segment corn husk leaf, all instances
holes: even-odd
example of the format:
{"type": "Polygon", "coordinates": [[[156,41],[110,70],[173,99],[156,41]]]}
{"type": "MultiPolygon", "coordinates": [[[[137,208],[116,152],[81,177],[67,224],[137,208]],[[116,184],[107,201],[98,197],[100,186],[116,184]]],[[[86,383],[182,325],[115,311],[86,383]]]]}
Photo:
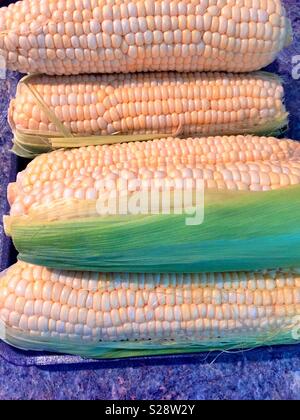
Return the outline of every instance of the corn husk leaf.
{"type": "Polygon", "coordinates": [[[78,355],[86,358],[107,359],[152,356],[183,354],[216,351],[236,352],[240,350],[251,349],[264,346],[296,344],[300,343],[300,337],[297,341],[293,336],[293,333],[297,327],[292,320],[290,326],[281,329],[275,328],[267,333],[255,333],[248,331],[244,334],[238,336],[234,334],[224,332],[224,336],[217,338],[196,339],[191,337],[180,341],[166,341],[160,340],[109,342],[87,342],[77,339],[61,339],[47,338],[35,335],[31,336],[19,330],[8,327],[2,327],[3,335],[1,338],[7,343],[19,349],[27,351],[42,351],[78,355]]]}
{"type": "Polygon", "coordinates": [[[206,190],[204,223],[194,226],[186,226],[186,214],[163,214],[100,216],[95,214],[95,203],[82,201],[78,203],[64,201],[35,210],[32,215],[21,217],[6,217],[5,222],[6,232],[12,236],[15,245],[20,254],[19,258],[24,261],[53,268],[110,272],[150,272],[159,273],[184,272],[188,273],[197,272],[247,271],[278,267],[283,268],[299,266],[300,256],[300,186],[296,186],[269,192],[225,192],[206,190]]]}

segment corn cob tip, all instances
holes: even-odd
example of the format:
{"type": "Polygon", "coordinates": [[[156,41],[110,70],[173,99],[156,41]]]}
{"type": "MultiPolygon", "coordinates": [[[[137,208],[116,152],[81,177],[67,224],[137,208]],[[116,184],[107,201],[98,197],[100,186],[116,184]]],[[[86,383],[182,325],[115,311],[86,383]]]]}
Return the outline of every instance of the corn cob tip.
{"type": "Polygon", "coordinates": [[[11,237],[11,218],[8,216],[3,216],[3,226],[4,232],[6,236],[11,237]]]}
{"type": "Polygon", "coordinates": [[[13,98],[10,102],[8,109],[8,122],[13,132],[15,129],[15,125],[14,121],[13,116],[14,113],[16,100],[14,99],[13,98]]]}
{"type": "Polygon", "coordinates": [[[16,196],[18,192],[17,188],[17,184],[14,182],[9,184],[7,190],[7,200],[10,206],[13,204],[16,198],[16,196]]]}
{"type": "Polygon", "coordinates": [[[5,300],[8,294],[7,287],[7,274],[9,270],[13,270],[15,266],[13,266],[9,269],[7,269],[1,272],[0,273],[0,340],[5,341],[7,337],[6,336],[7,326],[4,319],[3,312],[5,308],[5,300]]]}
{"type": "Polygon", "coordinates": [[[290,46],[293,42],[293,37],[294,39],[293,33],[293,29],[291,20],[287,18],[287,28],[286,35],[285,48],[290,46]]]}

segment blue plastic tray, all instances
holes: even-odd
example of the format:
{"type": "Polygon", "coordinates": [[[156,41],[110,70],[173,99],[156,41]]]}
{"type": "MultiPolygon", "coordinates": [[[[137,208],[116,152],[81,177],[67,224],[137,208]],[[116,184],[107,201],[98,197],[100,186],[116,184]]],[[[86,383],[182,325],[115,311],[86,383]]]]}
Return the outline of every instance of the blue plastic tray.
{"type": "MultiPolygon", "coordinates": [[[[98,366],[123,366],[159,363],[162,361],[166,364],[170,364],[178,362],[183,363],[193,362],[196,357],[199,362],[199,356],[205,360],[214,360],[219,357],[220,353],[198,354],[146,357],[139,357],[135,358],[106,360],[97,361],[74,356],[19,351],[11,347],[0,341],[0,356],[11,363],[20,366],[38,366],[43,367],[59,365],[64,365],[68,366],[72,365],[89,367],[94,368],[98,366]]],[[[279,56],[276,62],[267,68],[267,70],[278,74],[283,78],[285,84],[286,98],[286,103],[290,116],[290,123],[289,130],[284,136],[300,141],[300,80],[294,80],[292,77],[292,57],[300,54],[298,47],[300,44],[300,4],[299,0],[285,0],[287,11],[293,21],[294,37],[293,45],[283,51],[279,56]]],[[[11,242],[8,238],[4,238],[3,248],[0,263],[1,272],[16,261],[16,252],[13,247],[11,242]]],[[[263,352],[271,352],[274,357],[282,357],[283,351],[287,354],[299,353],[300,346],[280,346],[276,348],[258,349],[251,351],[256,355],[263,352]]],[[[27,163],[25,160],[17,158],[11,154],[11,160],[9,181],[11,182],[15,180],[17,172],[25,167],[27,163]]],[[[5,122],[0,128],[0,136],[6,136],[8,128],[5,122]]],[[[230,354],[224,354],[220,357],[231,360],[238,355],[230,354]]],[[[14,1],[3,1],[0,5],[12,3],[14,1]]],[[[6,214],[8,213],[9,207],[7,202],[6,214]]],[[[8,92],[9,96],[13,92],[8,92]]]]}

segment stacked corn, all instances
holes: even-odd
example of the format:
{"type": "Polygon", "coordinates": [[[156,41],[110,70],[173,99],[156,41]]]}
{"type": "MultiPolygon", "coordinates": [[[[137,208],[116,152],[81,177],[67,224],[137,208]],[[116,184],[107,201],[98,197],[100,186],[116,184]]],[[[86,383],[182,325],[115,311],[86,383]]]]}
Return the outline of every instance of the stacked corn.
{"type": "Polygon", "coordinates": [[[0,10],[0,53],[10,69],[31,73],[42,71],[46,76],[29,75],[20,82],[16,98],[10,105],[9,118],[14,135],[14,151],[21,156],[36,157],[7,189],[11,212],[4,220],[5,229],[20,253],[19,262],[0,276],[0,336],[9,343],[23,349],[58,351],[96,357],[118,357],[252,347],[265,344],[293,343],[299,340],[300,286],[298,265],[300,256],[300,148],[295,141],[247,135],[265,135],[279,133],[287,124],[281,80],[265,72],[245,73],[268,65],[291,39],[291,29],[280,0],[159,0],[153,1],[125,0],[24,0],[0,10]],[[146,207],[141,206],[141,191],[148,200],[146,207]],[[184,201],[178,201],[177,191],[184,192],[184,201]],[[118,203],[112,214],[107,203],[118,203]],[[187,222],[192,209],[197,217],[187,222]],[[136,205],[133,213],[128,206],[128,201],[136,205]],[[166,193],[171,201],[166,212],[166,193]],[[87,75],[82,73],[111,73],[100,75],[87,75]],[[161,73],[136,73],[148,70],[161,73]]]}
{"type": "Polygon", "coordinates": [[[0,287],[0,316],[5,325],[2,329],[5,340],[22,348],[51,350],[103,357],[197,351],[212,349],[250,347],[263,344],[296,342],[298,335],[297,324],[300,307],[300,285],[296,268],[299,260],[300,238],[300,172],[299,145],[294,141],[246,136],[193,139],[168,139],[103,146],[93,146],[44,154],[35,159],[9,188],[8,197],[11,204],[11,216],[5,220],[6,230],[13,238],[22,260],[3,275],[0,287]],[[136,193],[131,182],[137,179],[147,184],[150,180],[164,181],[173,186],[202,180],[206,187],[205,222],[199,225],[186,226],[182,214],[128,214],[106,215],[99,212],[96,203],[107,194],[119,197],[136,193]],[[275,264],[285,269],[265,271],[275,264]],[[122,179],[128,181],[127,190],[123,190],[122,179]]]}

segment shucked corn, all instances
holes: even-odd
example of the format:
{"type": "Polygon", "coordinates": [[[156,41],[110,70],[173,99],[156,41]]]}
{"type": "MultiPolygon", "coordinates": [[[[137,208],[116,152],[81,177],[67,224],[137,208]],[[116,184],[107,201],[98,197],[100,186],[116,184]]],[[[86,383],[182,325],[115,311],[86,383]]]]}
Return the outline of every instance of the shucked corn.
{"type": "Polygon", "coordinates": [[[195,351],[195,345],[200,349],[247,347],[266,344],[296,342],[297,323],[300,313],[300,280],[298,272],[277,270],[251,273],[241,272],[187,275],[119,274],[109,274],[56,271],[19,262],[2,275],[0,282],[0,320],[4,326],[2,333],[4,339],[13,344],[26,349],[63,351],[97,356],[111,344],[111,348],[126,349],[130,342],[138,341],[132,348],[148,350],[151,354],[151,344],[156,344],[156,349],[173,350],[181,346],[181,351],[195,351]],[[128,341],[122,344],[121,340],[128,341]]]}
{"type": "MultiPolygon", "coordinates": [[[[108,135],[116,133],[124,135],[131,134],[170,134],[178,132],[183,135],[199,134],[204,135],[254,133],[274,133],[287,124],[287,115],[283,101],[284,92],[280,79],[270,73],[258,72],[253,74],[241,75],[218,73],[154,73],[130,75],[75,76],[66,78],[58,77],[52,78],[41,76],[30,78],[19,85],[16,97],[12,102],[10,110],[10,121],[15,134],[15,144],[32,153],[47,151],[53,147],[61,147],[61,143],[74,146],[84,143],[84,139],[71,138],[74,136],[108,135]],[[53,113],[63,125],[64,132],[53,117],[53,113]],[[26,139],[26,134],[34,134],[33,138],[26,139]],[[55,136],[68,137],[59,141],[55,136]],[[21,133],[25,134],[25,139],[20,138],[21,133]]],[[[114,142],[114,137],[102,141],[114,142]]]]}
{"type": "Polygon", "coordinates": [[[107,181],[106,190],[123,187],[117,180],[139,179],[148,182],[154,179],[168,179],[174,188],[177,181],[204,179],[205,188],[213,189],[249,191],[267,191],[300,184],[300,144],[290,140],[280,140],[270,137],[240,136],[179,139],[171,138],[146,142],[139,142],[106,146],[94,146],[64,151],[58,151],[42,155],[33,160],[24,171],[18,174],[17,181],[9,186],[8,193],[12,216],[25,215],[37,205],[50,204],[59,199],[97,200],[103,192],[97,187],[107,181]],[[114,187],[108,182],[115,181],[114,187]]]}
{"type": "Polygon", "coordinates": [[[291,40],[291,28],[280,0],[183,0],[148,0],[144,1],[136,0],[24,0],[0,9],[0,54],[6,59],[8,68],[26,73],[42,72],[48,74],[66,75],[84,73],[109,73],[174,70],[179,71],[221,71],[240,72],[258,70],[274,60],[277,54],[291,40]]]}

